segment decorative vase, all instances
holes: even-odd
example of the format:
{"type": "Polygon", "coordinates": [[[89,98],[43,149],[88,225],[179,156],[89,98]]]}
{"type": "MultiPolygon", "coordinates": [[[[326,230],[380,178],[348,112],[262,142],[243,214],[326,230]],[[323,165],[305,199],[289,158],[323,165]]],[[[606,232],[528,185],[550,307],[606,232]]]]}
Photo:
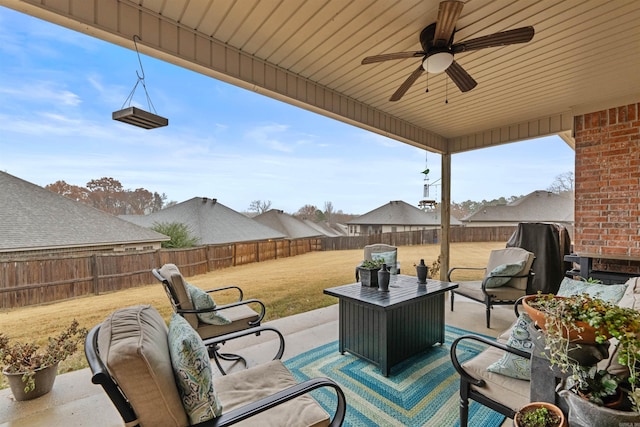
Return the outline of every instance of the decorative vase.
{"type": "Polygon", "coordinates": [[[569,408],[568,419],[571,427],[589,427],[593,426],[604,427],[609,427],[632,426],[640,424],[640,414],[636,412],[616,410],[597,405],[569,390],[561,390],[558,394],[567,404],[569,408]]]}
{"type": "MultiPolygon", "coordinates": [[[[514,417],[513,422],[514,427],[527,427],[531,424],[522,423],[521,419],[521,415],[529,410],[534,410],[541,407],[545,407],[548,411],[556,414],[559,421],[557,424],[546,424],[547,426],[552,427],[567,427],[567,422],[563,412],[559,407],[553,404],[545,402],[532,402],[525,405],[521,408],[517,412],[514,417]]],[[[570,425],[573,427],[573,424],[570,425]]]]}
{"type": "Polygon", "coordinates": [[[390,273],[388,269],[386,264],[383,264],[381,268],[378,272],[377,274],[378,282],[378,289],[381,291],[389,291],[390,273]]]}
{"type": "Polygon", "coordinates": [[[418,283],[422,284],[426,284],[427,276],[428,272],[428,268],[425,264],[423,259],[421,259],[419,264],[416,266],[416,270],[418,279],[418,283]]]}
{"type": "Polygon", "coordinates": [[[52,390],[57,373],[58,363],[42,368],[36,370],[34,378],[35,384],[35,388],[27,393],[24,389],[26,385],[22,380],[23,373],[14,373],[2,372],[7,377],[11,390],[16,401],[22,401],[34,399],[48,393],[52,390]]]}
{"type": "Polygon", "coordinates": [[[378,287],[378,276],[377,274],[380,269],[379,268],[373,269],[369,269],[358,267],[360,280],[362,286],[371,287],[378,287]]]}

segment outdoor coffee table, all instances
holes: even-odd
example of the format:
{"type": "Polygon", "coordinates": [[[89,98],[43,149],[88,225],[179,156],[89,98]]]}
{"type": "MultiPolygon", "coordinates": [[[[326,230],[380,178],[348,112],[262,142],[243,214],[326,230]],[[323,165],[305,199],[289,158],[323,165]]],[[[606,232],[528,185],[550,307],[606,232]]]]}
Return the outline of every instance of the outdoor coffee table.
{"type": "Polygon", "coordinates": [[[326,289],[323,293],[339,298],[339,350],[342,355],[346,351],[371,362],[379,366],[384,377],[389,375],[391,367],[427,349],[437,343],[443,344],[445,339],[445,324],[444,320],[445,300],[445,292],[458,287],[456,283],[428,280],[427,284],[418,285],[416,277],[402,275],[392,276],[388,293],[373,287],[365,287],[357,283],[326,289]]]}

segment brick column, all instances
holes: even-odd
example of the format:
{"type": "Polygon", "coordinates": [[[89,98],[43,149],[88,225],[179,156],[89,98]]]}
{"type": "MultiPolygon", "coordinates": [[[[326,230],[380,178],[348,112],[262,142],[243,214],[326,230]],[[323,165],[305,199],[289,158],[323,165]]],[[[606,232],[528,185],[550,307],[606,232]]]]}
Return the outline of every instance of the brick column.
{"type": "MultiPolygon", "coordinates": [[[[575,217],[574,246],[575,252],[603,254],[603,258],[607,255],[627,256],[640,260],[640,102],[574,117],[575,147],[575,217]]],[[[593,268],[640,274],[640,261],[627,260],[617,261],[604,261],[593,268]]]]}

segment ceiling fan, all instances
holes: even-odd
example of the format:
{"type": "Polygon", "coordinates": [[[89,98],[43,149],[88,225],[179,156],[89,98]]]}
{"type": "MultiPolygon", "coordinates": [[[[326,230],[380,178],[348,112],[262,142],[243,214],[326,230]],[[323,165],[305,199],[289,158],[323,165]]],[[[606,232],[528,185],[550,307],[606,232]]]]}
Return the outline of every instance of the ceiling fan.
{"type": "Polygon", "coordinates": [[[434,74],[445,72],[462,92],[466,92],[476,87],[477,83],[454,59],[454,54],[487,48],[528,42],[534,37],[534,28],[529,26],[492,34],[453,44],[453,38],[456,24],[461,13],[464,3],[460,1],[442,1],[439,6],[437,21],[423,29],[419,38],[423,50],[419,51],[400,52],[370,56],[363,59],[362,65],[391,60],[402,59],[414,57],[423,57],[420,66],[405,80],[391,97],[390,101],[398,101],[425,71],[434,74]]]}

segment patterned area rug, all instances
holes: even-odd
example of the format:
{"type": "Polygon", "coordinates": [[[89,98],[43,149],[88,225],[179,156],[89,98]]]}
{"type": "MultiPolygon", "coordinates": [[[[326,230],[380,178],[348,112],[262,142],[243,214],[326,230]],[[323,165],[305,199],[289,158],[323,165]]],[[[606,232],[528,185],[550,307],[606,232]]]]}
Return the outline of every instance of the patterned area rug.
{"type": "MultiPolygon", "coordinates": [[[[450,360],[449,350],[451,342],[456,338],[470,332],[447,326],[445,345],[438,345],[393,367],[388,379],[381,375],[378,367],[347,352],[343,355],[339,354],[337,341],[319,347],[297,356],[285,362],[298,381],[316,377],[328,377],[339,383],[345,393],[348,407],[344,426],[459,426],[459,377],[450,360]]],[[[498,427],[504,420],[504,416],[471,400],[469,426],[498,427]]],[[[313,396],[331,414],[335,408],[335,395],[332,389],[312,391],[313,396]]],[[[474,342],[469,342],[463,346],[458,345],[458,354],[461,361],[465,361],[482,351],[485,347],[474,342]]]]}

